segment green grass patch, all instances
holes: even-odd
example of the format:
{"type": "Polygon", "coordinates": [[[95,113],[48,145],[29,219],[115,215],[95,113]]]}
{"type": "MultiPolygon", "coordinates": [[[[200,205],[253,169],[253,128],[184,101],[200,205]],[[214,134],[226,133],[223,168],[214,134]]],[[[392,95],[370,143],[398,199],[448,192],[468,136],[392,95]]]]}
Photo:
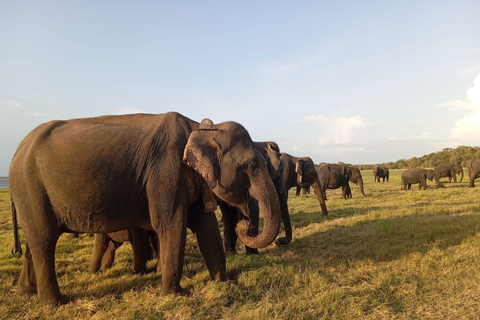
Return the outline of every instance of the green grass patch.
{"type": "MultiPolygon", "coordinates": [[[[273,245],[261,250],[259,255],[247,256],[242,244],[238,245],[239,255],[227,255],[228,282],[218,283],[209,281],[209,275],[192,234],[188,235],[182,284],[191,294],[187,296],[164,296],[160,294],[161,276],[154,273],[143,275],[133,275],[131,246],[126,244],[118,249],[114,268],[95,276],[87,273],[94,239],[86,235],[74,238],[66,234],[59,239],[56,255],[57,274],[61,291],[72,301],[62,307],[52,307],[38,302],[36,298],[18,295],[16,285],[23,260],[10,254],[13,241],[8,189],[0,189],[0,314],[7,319],[249,319],[257,318],[278,319],[476,319],[480,313],[478,289],[480,285],[480,206],[477,200],[479,188],[468,188],[468,181],[437,187],[430,181],[428,189],[419,191],[415,184],[410,191],[400,190],[400,177],[402,170],[391,170],[390,182],[374,182],[372,171],[363,171],[365,193],[372,193],[373,197],[362,197],[358,186],[351,184],[353,199],[342,200],[340,190],[327,190],[329,217],[323,217],[314,193],[296,197],[293,189],[288,196],[293,230],[292,244],[280,248],[273,245]]],[[[156,261],[150,261],[148,267],[154,269],[156,261]]]]}

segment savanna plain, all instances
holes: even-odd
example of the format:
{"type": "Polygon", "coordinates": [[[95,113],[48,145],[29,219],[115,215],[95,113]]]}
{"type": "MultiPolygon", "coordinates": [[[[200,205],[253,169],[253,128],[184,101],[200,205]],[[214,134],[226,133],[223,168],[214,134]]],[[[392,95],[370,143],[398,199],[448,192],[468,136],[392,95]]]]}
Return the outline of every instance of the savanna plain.
{"type": "MultiPolygon", "coordinates": [[[[60,289],[70,300],[68,304],[56,307],[37,302],[37,298],[19,295],[16,286],[23,259],[12,255],[13,236],[8,189],[0,189],[0,319],[478,319],[480,315],[480,203],[478,199],[480,187],[468,188],[468,177],[461,183],[445,183],[442,188],[429,181],[429,189],[419,191],[415,184],[410,191],[400,190],[400,177],[402,170],[391,170],[389,182],[374,183],[372,171],[362,171],[365,190],[372,197],[363,197],[357,186],[351,184],[353,196],[349,201],[341,199],[341,190],[327,190],[329,217],[322,217],[314,193],[295,197],[293,188],[288,199],[293,228],[293,243],[283,247],[273,245],[261,250],[259,255],[247,256],[243,246],[238,244],[238,255],[227,255],[228,282],[220,283],[209,281],[209,275],[191,232],[188,235],[182,284],[191,294],[184,296],[161,296],[160,291],[161,276],[153,272],[143,275],[134,275],[131,245],[125,244],[118,249],[113,268],[99,274],[88,274],[88,266],[93,247],[93,237],[86,235],[75,238],[68,234],[62,235],[57,245],[56,266],[60,289]]],[[[154,270],[156,261],[148,263],[149,269],[154,270]]],[[[20,230],[24,250],[23,234],[20,230]]]]}

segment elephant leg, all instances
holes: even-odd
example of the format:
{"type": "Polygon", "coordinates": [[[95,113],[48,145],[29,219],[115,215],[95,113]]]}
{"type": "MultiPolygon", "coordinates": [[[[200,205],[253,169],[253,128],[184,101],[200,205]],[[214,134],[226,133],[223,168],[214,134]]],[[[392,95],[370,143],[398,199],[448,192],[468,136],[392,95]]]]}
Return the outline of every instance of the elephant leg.
{"type": "Polygon", "coordinates": [[[219,281],[227,281],[226,268],[226,259],[219,228],[217,220],[214,212],[204,212],[203,204],[200,200],[201,206],[194,206],[193,208],[189,208],[189,214],[188,223],[189,227],[195,235],[198,243],[199,248],[210,274],[212,280],[219,281]]]}
{"type": "Polygon", "coordinates": [[[231,206],[226,204],[220,203],[219,206],[222,212],[222,219],[224,227],[223,233],[224,237],[224,247],[226,252],[234,253],[238,252],[236,251],[237,235],[235,229],[239,218],[237,209],[231,206]]]}
{"type": "Polygon", "coordinates": [[[151,247],[153,250],[153,255],[150,259],[158,258],[159,256],[160,250],[159,245],[158,236],[155,231],[150,231],[149,234],[149,240],[151,247]]]}
{"type": "Polygon", "coordinates": [[[89,272],[94,273],[98,272],[100,270],[102,261],[102,257],[104,257],[104,255],[108,247],[109,241],[110,243],[108,236],[105,234],[95,234],[94,237],[94,247],[92,256],[90,261],[89,268],[89,272]]]}
{"type": "Polygon", "coordinates": [[[138,273],[140,274],[146,272],[146,266],[148,255],[148,253],[151,253],[151,248],[149,240],[148,231],[143,229],[139,229],[135,228],[136,229],[130,229],[129,232],[131,236],[131,242],[133,250],[134,273],[138,273]]]}
{"type": "Polygon", "coordinates": [[[101,259],[101,265],[100,269],[103,271],[108,269],[112,267],[115,259],[115,255],[116,249],[122,245],[122,242],[117,242],[110,239],[107,244],[107,246],[105,250],[101,259]]]}
{"type": "Polygon", "coordinates": [[[159,259],[159,263],[157,267],[157,272],[160,272],[162,276],[162,291],[164,295],[175,293],[186,293],[180,284],[183,268],[186,237],[186,223],[187,211],[184,204],[180,203],[174,208],[160,210],[161,214],[168,213],[169,217],[162,217],[161,222],[158,218],[160,213],[156,212],[152,212],[153,219],[152,224],[159,236],[160,252],[159,259]]]}
{"type": "Polygon", "coordinates": [[[344,184],[344,186],[342,186],[342,197],[343,199],[347,199],[346,196],[347,188],[344,184]]]}
{"type": "MultiPolygon", "coordinates": [[[[59,236],[52,230],[47,227],[45,229],[39,228],[39,232],[33,236],[33,238],[45,240],[40,243],[33,245],[30,240],[30,249],[35,271],[37,290],[39,298],[42,301],[55,305],[63,304],[67,302],[65,298],[61,295],[56,277],[54,255],[55,257],[55,247],[59,236]]],[[[27,238],[32,238],[31,236],[27,238]]]]}
{"type": "Polygon", "coordinates": [[[275,242],[278,246],[285,245],[290,243],[292,239],[292,229],[291,222],[288,209],[287,199],[285,195],[285,192],[278,192],[278,193],[280,204],[282,220],[284,225],[285,231],[285,237],[281,237],[276,240],[275,242]]]}
{"type": "Polygon", "coordinates": [[[19,292],[24,294],[33,295],[37,293],[36,276],[32,257],[28,243],[26,245],[26,249],[21,272],[18,282],[18,288],[19,292]]]}
{"type": "Polygon", "coordinates": [[[342,195],[343,199],[348,199],[352,198],[352,194],[351,189],[348,183],[346,185],[342,187],[342,195]]]}
{"type": "Polygon", "coordinates": [[[296,188],[296,196],[298,197],[301,193],[302,188],[298,186],[296,188]]]}

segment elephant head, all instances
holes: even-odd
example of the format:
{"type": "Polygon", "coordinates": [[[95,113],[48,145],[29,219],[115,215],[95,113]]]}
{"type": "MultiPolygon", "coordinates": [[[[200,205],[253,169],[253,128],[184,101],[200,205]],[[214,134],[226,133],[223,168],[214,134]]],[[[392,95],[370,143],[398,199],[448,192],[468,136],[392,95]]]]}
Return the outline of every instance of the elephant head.
{"type": "Polygon", "coordinates": [[[325,199],[323,196],[321,184],[318,175],[317,171],[313,162],[311,158],[307,157],[302,157],[300,158],[296,158],[295,171],[297,174],[297,186],[304,188],[308,188],[311,186],[313,186],[315,194],[318,200],[322,210],[322,214],[325,216],[328,215],[328,211],[326,207],[325,199]]]}
{"type": "Polygon", "coordinates": [[[363,179],[359,169],[355,167],[347,166],[345,166],[344,172],[347,178],[348,179],[352,182],[358,185],[363,196],[368,197],[366,196],[371,196],[371,194],[368,194],[368,195],[364,193],[363,179]]]}
{"type": "Polygon", "coordinates": [[[460,165],[453,165],[453,168],[454,174],[460,174],[460,178],[459,182],[462,182],[464,176],[463,167],[460,165]]]}
{"type": "Polygon", "coordinates": [[[280,209],[278,197],[272,181],[270,177],[265,159],[255,147],[247,131],[240,124],[233,122],[226,122],[216,125],[206,118],[190,135],[184,151],[183,161],[200,174],[216,195],[222,200],[239,208],[246,217],[248,217],[248,200],[251,196],[258,201],[264,220],[264,227],[262,232],[255,236],[249,232],[250,226],[246,220],[242,220],[237,226],[237,234],[241,241],[251,248],[262,248],[273,242],[278,234],[280,226],[280,209]]]}
{"type": "Polygon", "coordinates": [[[434,170],[430,169],[427,169],[426,172],[426,178],[431,181],[434,181],[432,180],[436,177],[435,176],[434,170]]]}

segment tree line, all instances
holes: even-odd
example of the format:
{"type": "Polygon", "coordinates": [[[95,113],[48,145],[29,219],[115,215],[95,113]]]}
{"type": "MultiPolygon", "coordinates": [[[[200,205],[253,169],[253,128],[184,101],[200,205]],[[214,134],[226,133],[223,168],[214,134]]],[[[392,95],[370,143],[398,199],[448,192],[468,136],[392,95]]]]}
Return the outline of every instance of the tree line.
{"type": "Polygon", "coordinates": [[[445,163],[450,163],[459,164],[463,167],[466,167],[469,160],[476,157],[480,157],[480,147],[464,146],[459,146],[456,148],[445,148],[441,151],[436,152],[420,157],[413,157],[409,159],[400,159],[394,162],[390,162],[373,164],[368,164],[354,165],[361,170],[370,170],[375,166],[382,165],[390,169],[426,168],[432,168],[438,164],[445,163]]]}

